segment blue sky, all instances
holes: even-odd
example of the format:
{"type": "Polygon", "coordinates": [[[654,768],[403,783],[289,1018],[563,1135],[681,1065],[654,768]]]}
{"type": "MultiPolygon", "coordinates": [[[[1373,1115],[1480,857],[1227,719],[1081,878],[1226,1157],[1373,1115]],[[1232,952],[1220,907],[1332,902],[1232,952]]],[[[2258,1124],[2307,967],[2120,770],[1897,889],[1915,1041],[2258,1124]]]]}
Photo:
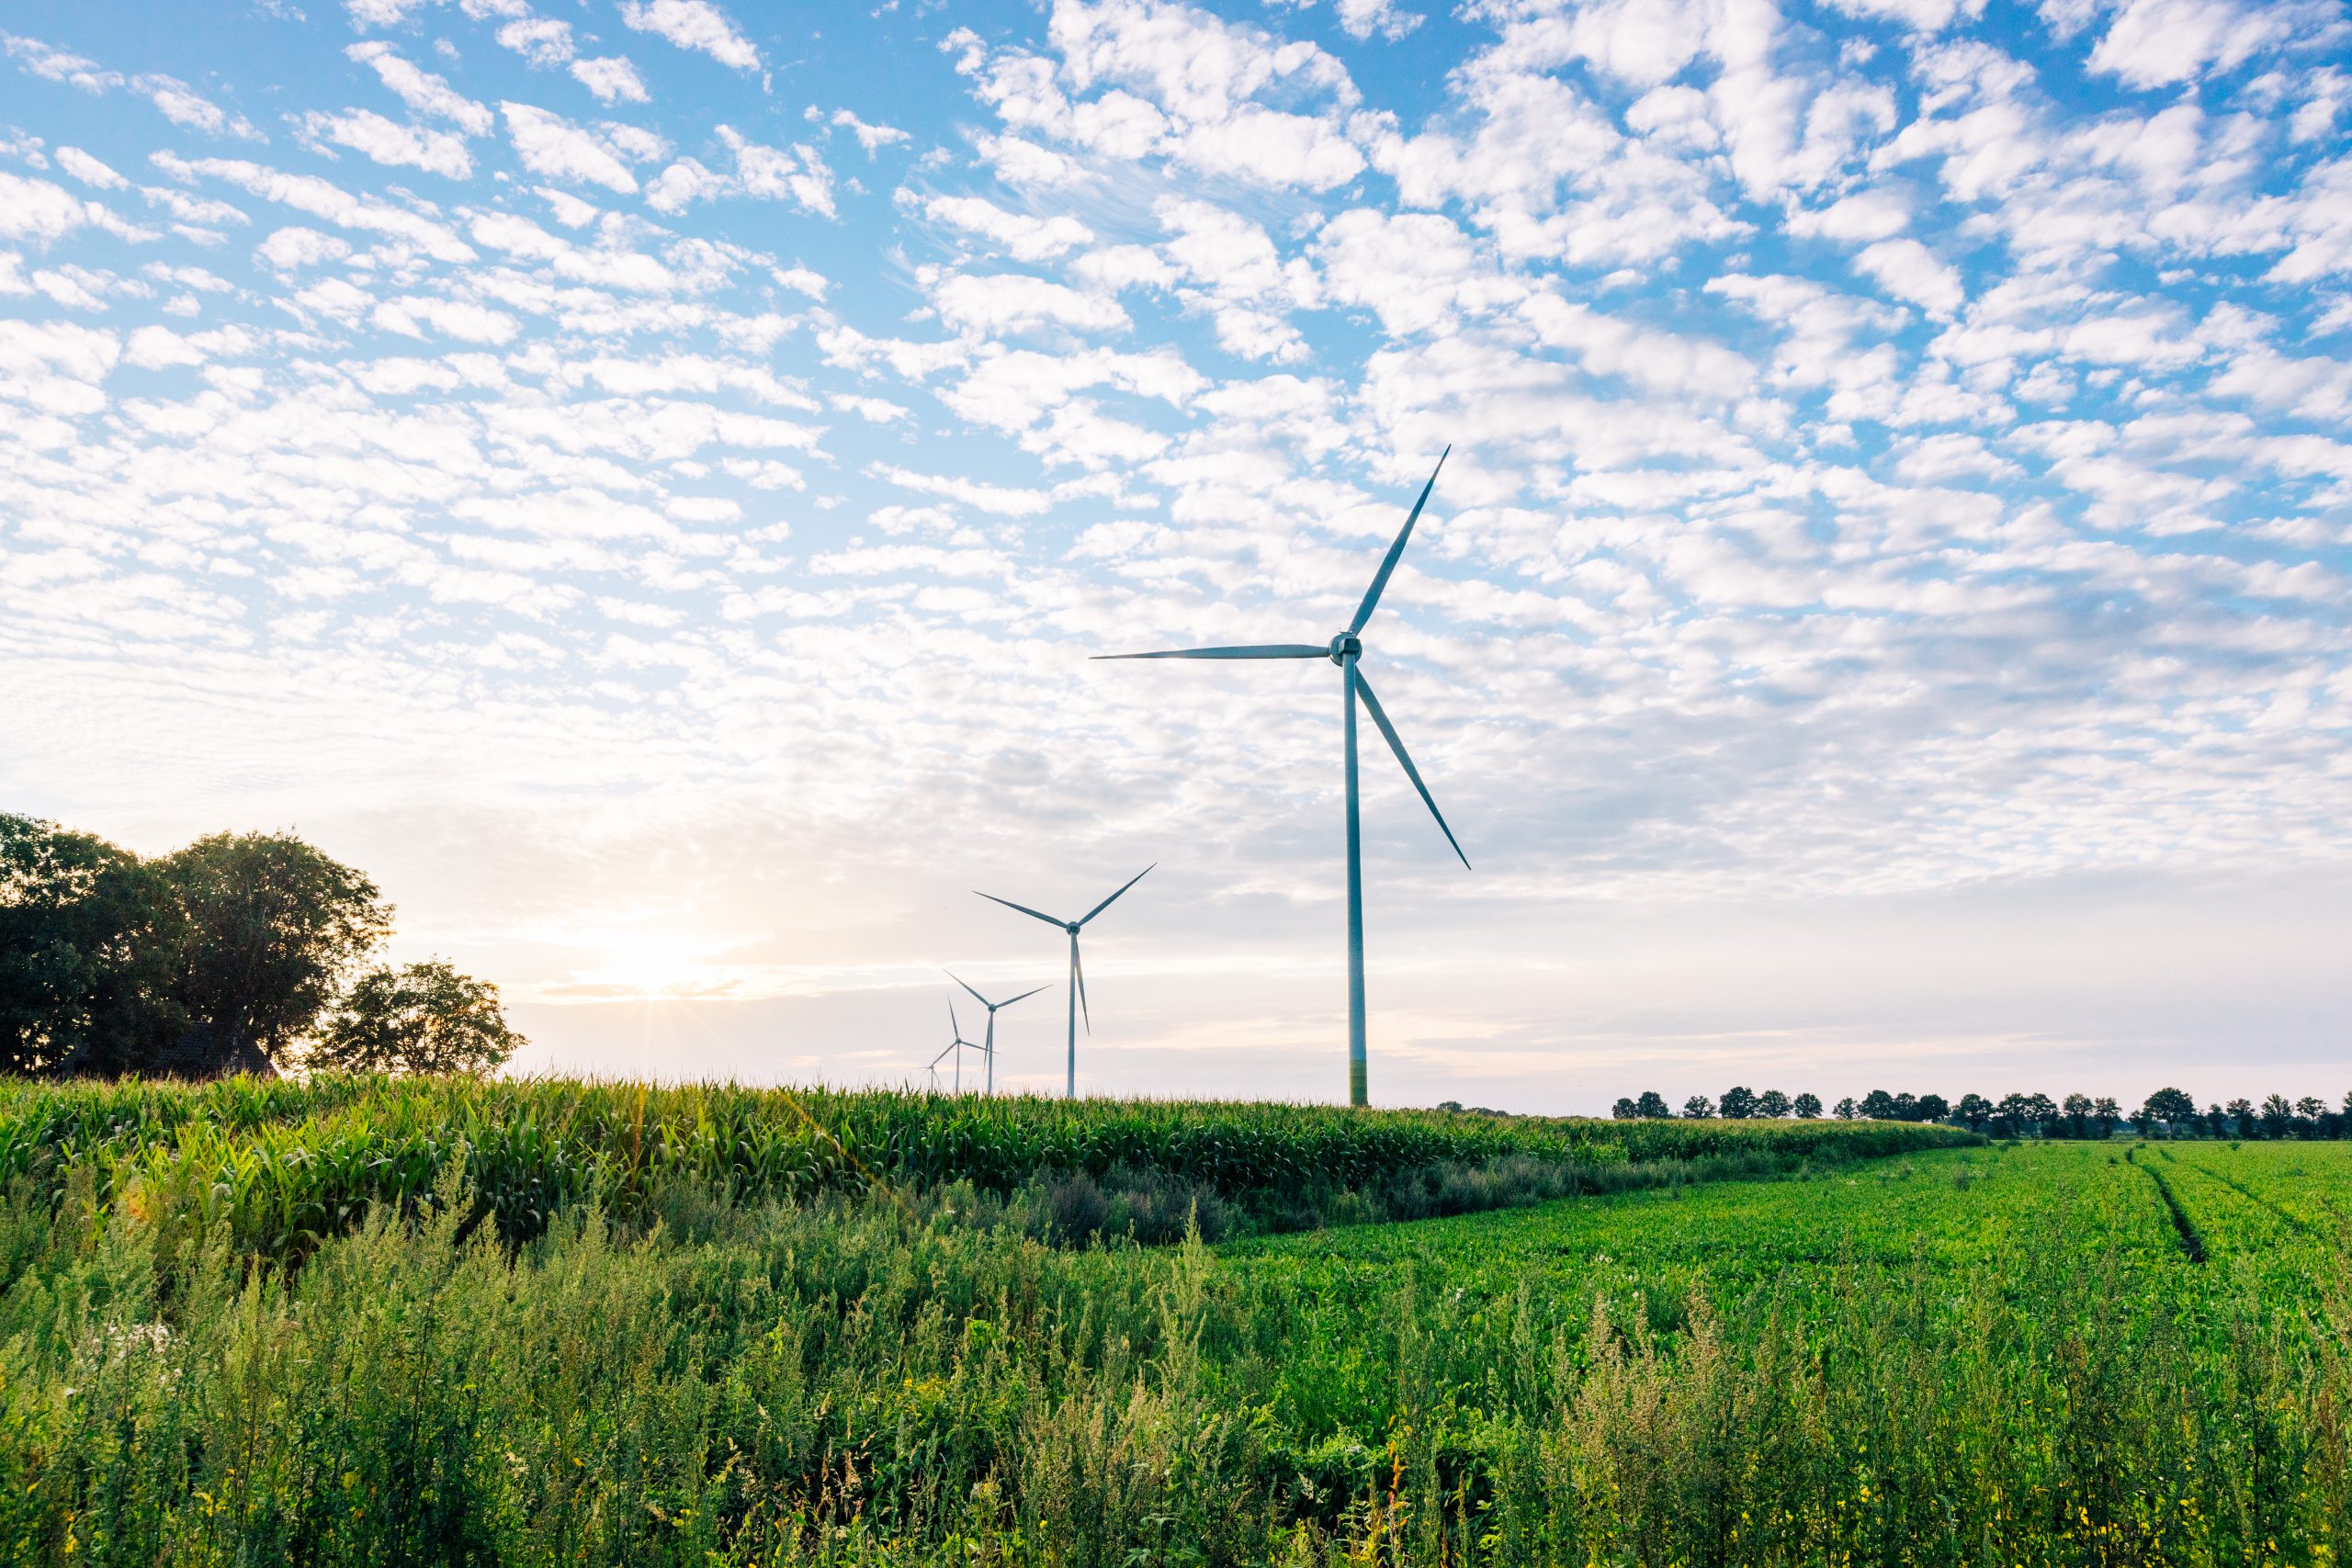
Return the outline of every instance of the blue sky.
{"type": "MultiPolygon", "coordinates": [[[[969,894],[1080,909],[1148,862],[1160,868],[1096,928],[1082,1078],[1103,1090],[1342,1092],[1337,693],[1322,666],[1089,665],[1089,653],[1173,642],[1324,639],[1346,616],[1440,448],[1454,455],[1369,638],[1379,689],[1477,869],[1463,872],[1385,756],[1366,760],[1374,1098],[1590,1110],[1626,1091],[1936,1089],[2341,1093],[2347,1014],[2346,565],[2352,565],[2352,82],[2340,6],[2198,0],[1636,4],[1147,4],[768,8],[697,0],[275,0],[191,6],[17,3],[0,50],[0,778],[6,802],[158,851],[216,827],[292,828],[378,874],[401,908],[403,953],[442,953],[507,987],[538,1068],[894,1080],[928,1058],[945,1025],[941,964],[1014,989],[1057,975],[1053,935],[969,894]]],[[[1002,1077],[1058,1081],[1058,1003],[1006,1013],[1002,1077]]]]}

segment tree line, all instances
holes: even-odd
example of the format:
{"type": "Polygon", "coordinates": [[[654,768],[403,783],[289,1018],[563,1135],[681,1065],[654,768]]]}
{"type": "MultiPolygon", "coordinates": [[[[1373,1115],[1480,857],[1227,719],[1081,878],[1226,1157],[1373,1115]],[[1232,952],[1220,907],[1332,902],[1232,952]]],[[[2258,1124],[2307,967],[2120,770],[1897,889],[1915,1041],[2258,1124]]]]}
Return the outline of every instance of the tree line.
{"type": "Polygon", "coordinates": [[[96,837],[30,817],[0,814],[0,1072],[55,1077],[144,1075],[209,1077],[241,1071],[269,1075],[295,1066],[369,1071],[488,1072],[526,1042],[507,1025],[495,986],[463,976],[439,958],[399,966],[369,961],[391,933],[394,910],[370,879],[290,834],[214,833],[169,854],[146,859],[96,837]]]}
{"type": "MultiPolygon", "coordinates": [[[[2044,1094],[2010,1093],[1996,1101],[1971,1092],[1953,1103],[1941,1097],[1873,1090],[1860,1100],[1842,1098],[1829,1111],[1838,1118],[1943,1122],[1998,1137],[2106,1138],[2127,1126],[2145,1136],[2254,1140],[2352,1138],[2352,1091],[2335,1107],[2313,1095],[2291,1101],[2275,1092],[2257,1103],[2245,1097],[2199,1109],[2193,1096],[2169,1086],[2149,1096],[2139,1109],[2126,1113],[2116,1099],[2073,1093],[2057,1101],[2044,1094]]],[[[1792,1097],[1773,1089],[1758,1093],[1736,1085],[1716,1100],[1696,1094],[1683,1101],[1681,1117],[1734,1119],[1818,1118],[1824,1114],[1823,1101],[1810,1093],[1792,1097]]],[[[1612,1114],[1618,1120],[1665,1119],[1677,1115],[1661,1094],[1653,1091],[1616,1100],[1612,1114]]]]}

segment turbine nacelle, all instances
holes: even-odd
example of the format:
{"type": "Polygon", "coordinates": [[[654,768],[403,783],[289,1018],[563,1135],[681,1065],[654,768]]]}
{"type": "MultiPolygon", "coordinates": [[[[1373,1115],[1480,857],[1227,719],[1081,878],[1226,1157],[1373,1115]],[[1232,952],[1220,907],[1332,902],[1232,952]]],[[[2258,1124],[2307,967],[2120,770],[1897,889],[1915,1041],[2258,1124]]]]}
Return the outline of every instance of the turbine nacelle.
{"type": "Polygon", "coordinates": [[[1328,656],[1333,663],[1343,667],[1349,662],[1361,657],[1363,650],[1363,642],[1354,631],[1342,631],[1330,638],[1328,656]]]}

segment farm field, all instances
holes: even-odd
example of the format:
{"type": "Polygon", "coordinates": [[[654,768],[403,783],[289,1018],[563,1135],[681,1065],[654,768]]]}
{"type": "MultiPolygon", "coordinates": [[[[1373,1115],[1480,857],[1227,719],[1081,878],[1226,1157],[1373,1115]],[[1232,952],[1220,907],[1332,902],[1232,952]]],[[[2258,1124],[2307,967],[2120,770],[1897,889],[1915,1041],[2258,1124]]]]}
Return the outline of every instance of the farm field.
{"type": "Polygon", "coordinates": [[[184,1090],[17,1092],[0,1124],[17,1165],[0,1220],[0,1549],[18,1562],[2322,1562],[2347,1545],[2352,1287],[2339,1213],[2352,1211],[2352,1153],[2342,1145],[1971,1144],[1924,1128],[1680,1126],[1635,1157],[1607,1125],[1294,1110],[845,1097],[831,1106],[859,1159],[812,1183],[715,1150],[786,1124],[749,1091],[652,1093],[640,1122],[618,1087],[499,1085],[470,1091],[357,1082],[184,1090]],[[1311,1186],[1316,1150],[1365,1163],[1318,1198],[1331,1211],[1395,1213],[1411,1190],[1481,1201],[1473,1176],[1574,1167],[1591,1184],[1540,1206],[1283,1233],[1261,1191],[1311,1186]],[[1237,1240],[1056,1245],[1056,1215],[1168,1193],[1225,1206],[1237,1240]],[[497,1164],[443,1134],[419,1186],[390,1155],[369,1196],[411,1198],[357,1218],[360,1121],[396,1152],[430,1124],[409,1097],[481,1132],[541,1112],[497,1164]],[[340,1176],[324,1225],[239,1192],[313,1160],[340,1176]],[[591,1168],[542,1208],[498,1206],[500,1172],[591,1168]],[[936,1175],[884,1181],[924,1148],[949,1151],[936,1175]],[[1031,1148],[976,1181],[976,1149],[1031,1148]],[[1806,1143],[1790,1158],[1740,1158],[1780,1137],[1806,1143]]]}

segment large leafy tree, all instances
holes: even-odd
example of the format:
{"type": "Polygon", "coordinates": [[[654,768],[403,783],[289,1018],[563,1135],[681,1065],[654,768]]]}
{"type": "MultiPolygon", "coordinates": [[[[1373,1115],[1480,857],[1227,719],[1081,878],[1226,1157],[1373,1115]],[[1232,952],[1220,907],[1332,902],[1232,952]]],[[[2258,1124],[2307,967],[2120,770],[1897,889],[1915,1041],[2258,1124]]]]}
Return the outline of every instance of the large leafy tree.
{"type": "Polygon", "coordinates": [[[1707,1096],[1694,1095],[1688,1098],[1684,1103],[1682,1114],[1690,1119],[1704,1119],[1714,1115],[1714,1107],[1707,1096]]]}
{"type": "Polygon", "coordinates": [[[1807,1120],[1817,1119],[1823,1114],[1823,1105],[1818,1096],[1808,1091],[1797,1095],[1792,1103],[1792,1109],[1796,1118],[1807,1120]]]}
{"type": "Polygon", "coordinates": [[[1735,1086],[1725,1091],[1719,1101],[1717,1114],[1725,1119],[1748,1119],[1756,1114],[1757,1097],[1750,1089],[1743,1086],[1735,1086]]]}
{"type": "Polygon", "coordinates": [[[172,962],[183,928],[172,889],[152,865],[97,838],[26,817],[0,814],[0,1071],[28,1073],[56,1070],[68,1063],[96,1070],[124,1071],[148,1061],[178,1032],[184,1020],[171,994],[172,962]]]}
{"type": "Polygon", "coordinates": [[[1636,1114],[1642,1119],[1668,1119],[1674,1114],[1662,1095],[1657,1091],[1644,1091],[1636,1101],[1636,1114]]]}
{"type": "Polygon", "coordinates": [[[463,976],[436,958],[397,969],[382,965],[360,975],[304,1056],[305,1065],[358,1071],[483,1075],[505,1061],[526,1041],[507,1025],[495,986],[463,976]]]}
{"type": "Polygon", "coordinates": [[[1757,1097],[1755,1114],[1761,1119],[1779,1119],[1788,1116],[1792,1107],[1792,1102],[1783,1091],[1769,1088],[1757,1097]]]}
{"type": "Polygon", "coordinates": [[[188,924],[178,964],[177,998],[206,1037],[209,1055],[232,1061],[254,1050],[274,1067],[313,1025],[353,968],[390,930],[391,911],[370,879],[289,834],[220,834],[201,839],[158,863],[177,893],[188,924]]]}
{"type": "Polygon", "coordinates": [[[2177,1124],[2187,1122],[2198,1115],[2194,1098],[2177,1088],[2165,1087],[2149,1096],[2143,1108],[2143,1115],[2147,1122],[2177,1124]]]}

